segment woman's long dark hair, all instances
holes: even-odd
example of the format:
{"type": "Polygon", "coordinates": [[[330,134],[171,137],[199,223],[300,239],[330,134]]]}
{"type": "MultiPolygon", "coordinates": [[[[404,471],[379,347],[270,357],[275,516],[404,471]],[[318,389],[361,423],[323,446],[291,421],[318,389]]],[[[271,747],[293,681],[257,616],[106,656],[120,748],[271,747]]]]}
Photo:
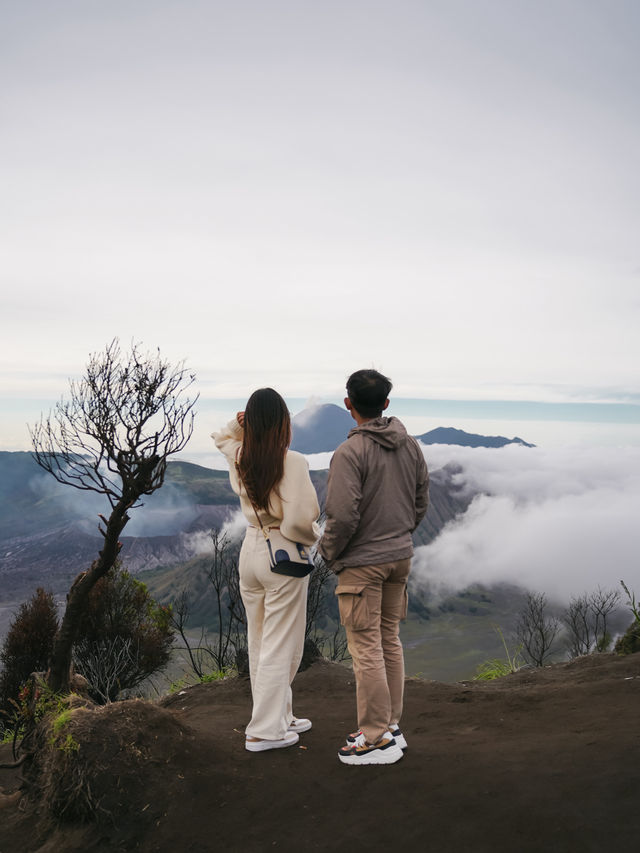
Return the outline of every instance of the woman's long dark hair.
{"type": "Polygon", "coordinates": [[[255,507],[268,513],[270,495],[273,490],[278,494],[277,490],[284,473],[284,459],[291,440],[291,429],[290,414],[282,397],[272,388],[263,388],[254,392],[247,402],[244,417],[244,435],[241,455],[238,463],[241,479],[255,507]]]}

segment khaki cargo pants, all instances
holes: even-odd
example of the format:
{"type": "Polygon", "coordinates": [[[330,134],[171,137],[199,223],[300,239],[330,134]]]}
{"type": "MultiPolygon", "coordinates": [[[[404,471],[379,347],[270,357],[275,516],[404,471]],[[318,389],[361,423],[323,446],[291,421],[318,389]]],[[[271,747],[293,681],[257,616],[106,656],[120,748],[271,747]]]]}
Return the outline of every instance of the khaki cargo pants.
{"type": "Polygon", "coordinates": [[[336,594],[338,598],[341,622],[345,627],[356,683],[358,726],[369,743],[376,742],[391,726],[399,723],[402,714],[404,687],[404,664],[403,651],[399,636],[399,622],[407,616],[407,583],[411,560],[405,559],[389,563],[345,568],[339,573],[336,594]]]}

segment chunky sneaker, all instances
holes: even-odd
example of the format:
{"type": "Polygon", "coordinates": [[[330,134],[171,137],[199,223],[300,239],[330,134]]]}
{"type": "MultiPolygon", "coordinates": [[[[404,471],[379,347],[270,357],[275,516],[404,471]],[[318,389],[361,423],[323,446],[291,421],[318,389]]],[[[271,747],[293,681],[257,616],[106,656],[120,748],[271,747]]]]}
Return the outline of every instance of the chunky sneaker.
{"type": "Polygon", "coordinates": [[[294,717],[291,722],[287,731],[300,733],[308,731],[312,728],[312,723],[309,719],[305,718],[296,718],[294,717]]]}
{"type": "Polygon", "coordinates": [[[403,757],[403,752],[394,739],[390,738],[385,735],[375,745],[367,745],[365,741],[361,745],[345,746],[340,749],[338,754],[339,760],[343,763],[351,765],[388,764],[395,763],[403,757]]]}
{"type": "MultiPolygon", "coordinates": [[[[361,746],[365,744],[365,737],[362,731],[360,731],[349,734],[346,739],[346,745],[350,747],[355,746],[361,746]]],[[[385,733],[384,737],[385,737],[390,733],[385,733]]]]}
{"type": "Polygon", "coordinates": [[[407,742],[403,734],[398,726],[392,727],[389,730],[390,735],[395,739],[398,746],[404,751],[407,749],[407,742]]]}
{"type": "MultiPolygon", "coordinates": [[[[398,726],[394,728],[391,728],[382,736],[386,738],[394,738],[397,744],[403,751],[407,749],[407,741],[398,726]]],[[[360,731],[348,735],[346,739],[347,746],[360,746],[364,744],[365,740],[364,733],[360,731]]]]}
{"type": "Polygon", "coordinates": [[[299,735],[295,732],[288,731],[282,739],[276,740],[266,740],[262,739],[258,740],[245,739],[245,748],[249,751],[256,752],[287,747],[294,745],[299,741],[299,735]]]}

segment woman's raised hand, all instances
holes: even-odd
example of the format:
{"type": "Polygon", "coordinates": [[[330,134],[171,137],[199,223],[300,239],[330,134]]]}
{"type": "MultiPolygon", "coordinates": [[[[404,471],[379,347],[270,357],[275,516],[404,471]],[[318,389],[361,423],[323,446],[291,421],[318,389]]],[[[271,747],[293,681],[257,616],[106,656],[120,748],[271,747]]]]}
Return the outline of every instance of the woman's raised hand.
{"type": "Polygon", "coordinates": [[[244,427],[244,419],[245,415],[244,411],[240,411],[242,412],[237,412],[237,415],[236,415],[238,423],[240,427],[244,427]]]}

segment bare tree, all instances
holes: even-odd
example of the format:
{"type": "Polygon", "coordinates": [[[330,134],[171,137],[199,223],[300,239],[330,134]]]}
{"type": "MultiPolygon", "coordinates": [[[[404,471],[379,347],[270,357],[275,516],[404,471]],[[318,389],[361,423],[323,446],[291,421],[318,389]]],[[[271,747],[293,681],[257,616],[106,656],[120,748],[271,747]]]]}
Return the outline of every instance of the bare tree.
{"type": "MultiPolygon", "coordinates": [[[[190,639],[187,634],[187,623],[192,611],[192,604],[187,590],[183,589],[172,602],[171,615],[172,625],[181,637],[193,671],[199,679],[209,671],[208,662],[220,670],[234,664],[242,674],[248,674],[246,655],[246,616],[239,589],[238,552],[237,544],[221,531],[214,529],[210,532],[213,548],[213,555],[206,572],[212,591],[217,624],[216,630],[209,634],[201,627],[199,640],[190,639]]],[[[330,635],[320,629],[320,624],[329,611],[334,585],[331,581],[333,574],[320,557],[316,556],[314,570],[310,577],[307,601],[307,618],[305,636],[305,649],[301,669],[322,655],[334,660],[342,660],[348,656],[345,631],[339,624],[330,635]]]]}
{"type": "Polygon", "coordinates": [[[568,646],[571,657],[606,651],[611,639],[607,629],[608,618],[616,608],[620,595],[617,590],[603,590],[599,587],[596,591],[572,598],[563,616],[563,621],[568,631],[568,646]]]}
{"type": "Polygon", "coordinates": [[[328,567],[320,555],[316,553],[314,560],[315,568],[310,578],[307,602],[307,618],[305,638],[305,655],[309,657],[308,643],[312,643],[316,652],[316,657],[322,656],[335,661],[340,661],[349,657],[346,633],[338,618],[335,629],[330,633],[320,627],[325,618],[330,616],[331,605],[335,587],[334,574],[328,567]]]}
{"type": "Polygon", "coordinates": [[[132,637],[114,637],[103,639],[95,643],[90,643],[83,639],[74,646],[73,662],[81,665],[82,676],[87,679],[90,695],[101,704],[108,704],[120,693],[123,677],[127,679],[132,687],[140,683],[145,676],[139,664],[139,649],[135,648],[132,637]]]}
{"type": "Polygon", "coordinates": [[[604,590],[599,587],[595,592],[591,594],[591,607],[594,617],[596,644],[596,651],[601,652],[606,651],[611,642],[611,637],[608,630],[608,618],[616,608],[620,597],[620,592],[617,590],[604,590]]]}
{"type": "Polygon", "coordinates": [[[318,641],[318,646],[322,656],[332,661],[343,661],[350,658],[346,633],[344,627],[338,622],[335,628],[331,634],[325,634],[320,637],[318,641]]]}
{"type": "Polygon", "coordinates": [[[210,652],[218,670],[221,670],[230,663],[230,655],[232,651],[234,660],[238,646],[243,644],[240,638],[246,636],[246,617],[239,588],[238,553],[228,535],[217,530],[212,530],[210,535],[213,547],[213,558],[207,571],[207,576],[213,589],[218,621],[218,629],[216,638],[210,652]]]}
{"type": "Polygon", "coordinates": [[[592,619],[591,619],[588,594],[572,597],[568,606],[563,615],[563,621],[568,633],[568,649],[571,657],[589,654],[594,648],[592,619]]]}
{"type": "Polygon", "coordinates": [[[525,658],[538,667],[543,666],[545,661],[549,656],[560,627],[560,623],[557,617],[547,614],[547,600],[544,593],[528,592],[525,603],[518,616],[516,627],[516,636],[522,647],[525,658]]]}
{"type": "Polygon", "coordinates": [[[333,572],[329,569],[320,555],[316,554],[314,558],[315,569],[310,575],[307,600],[305,640],[309,638],[317,631],[319,621],[328,613],[328,596],[333,590],[332,580],[334,576],[333,572]]]}
{"type": "Polygon", "coordinates": [[[90,591],[96,582],[112,568],[122,547],[119,538],[128,521],[131,509],[141,505],[141,498],[152,493],[163,485],[168,457],[185,447],[193,431],[193,407],[197,397],[181,397],[196,378],[180,364],[173,366],[156,354],[145,354],[134,343],[126,357],[122,356],[118,341],[114,340],[102,353],[92,355],[83,378],[70,383],[69,401],[62,400],[31,431],[35,461],[61,483],[105,496],[110,506],[110,516],[99,515],[102,523],[98,528],[104,538],[103,548],[89,569],[76,578],[68,594],[66,611],[56,637],[47,682],[54,692],[68,691],[73,647],[78,625],[90,591]]]}
{"type": "Polygon", "coordinates": [[[187,623],[191,609],[189,599],[189,595],[187,589],[182,589],[177,598],[173,600],[171,607],[171,624],[180,635],[184,644],[184,649],[188,654],[192,668],[197,677],[201,678],[205,673],[202,662],[200,653],[202,649],[204,638],[204,629],[202,629],[199,644],[194,647],[189,640],[186,633],[187,623]]]}
{"type": "Polygon", "coordinates": [[[213,593],[213,603],[217,619],[217,628],[209,634],[201,627],[199,640],[195,644],[187,635],[187,623],[192,610],[192,604],[187,590],[183,589],[172,603],[172,624],[181,637],[193,671],[201,679],[213,666],[218,672],[237,662],[238,655],[246,646],[246,617],[239,587],[238,558],[238,546],[227,534],[213,528],[210,533],[214,553],[205,572],[213,593]]]}

